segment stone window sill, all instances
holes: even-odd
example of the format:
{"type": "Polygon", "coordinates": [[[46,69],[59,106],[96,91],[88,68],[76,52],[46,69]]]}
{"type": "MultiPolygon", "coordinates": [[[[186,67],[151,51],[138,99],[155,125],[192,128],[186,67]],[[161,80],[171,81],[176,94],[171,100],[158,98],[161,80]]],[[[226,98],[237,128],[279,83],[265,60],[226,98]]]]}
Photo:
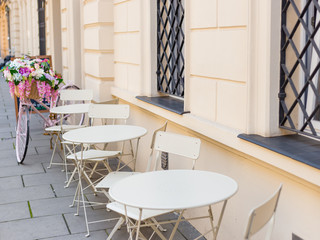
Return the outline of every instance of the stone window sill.
{"type": "Polygon", "coordinates": [[[258,145],[291,158],[298,161],[306,164],[315,168],[320,169],[320,141],[319,141],[306,137],[297,134],[271,137],[263,137],[259,135],[253,134],[241,134],[237,136],[242,139],[258,145]]]}
{"type": "Polygon", "coordinates": [[[154,97],[140,96],[136,96],[136,98],[140,100],[148,103],[165,109],[172,112],[182,115],[186,113],[191,113],[188,111],[184,111],[184,101],[173,97],[167,96],[154,97]]]}

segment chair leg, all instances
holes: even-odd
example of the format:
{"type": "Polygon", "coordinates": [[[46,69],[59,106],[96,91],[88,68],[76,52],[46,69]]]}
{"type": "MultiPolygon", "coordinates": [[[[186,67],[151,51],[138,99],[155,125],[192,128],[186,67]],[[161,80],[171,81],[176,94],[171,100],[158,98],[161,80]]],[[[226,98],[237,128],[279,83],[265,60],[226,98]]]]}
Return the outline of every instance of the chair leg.
{"type": "Polygon", "coordinates": [[[79,189],[79,185],[78,184],[76,190],[73,201],[71,205],[69,205],[69,207],[73,207],[77,197],[79,189]]]}
{"type": "Polygon", "coordinates": [[[47,167],[48,169],[51,168],[53,161],[53,160],[55,153],[57,145],[58,137],[57,135],[54,143],[54,146],[51,158],[49,166],[47,167]]]}
{"type": "Polygon", "coordinates": [[[96,162],[89,176],[89,178],[93,178],[92,177],[97,167],[98,163],[99,162],[96,162]]]}
{"type": "Polygon", "coordinates": [[[68,188],[77,170],[76,168],[75,168],[72,173],[72,174],[69,179],[66,185],[65,187],[64,185],[64,188],[68,188]]]}
{"type": "Polygon", "coordinates": [[[121,226],[125,221],[126,220],[122,217],[120,217],[118,221],[112,230],[107,239],[107,240],[111,240],[111,239],[115,233],[121,226]]]}
{"type": "Polygon", "coordinates": [[[155,218],[151,218],[151,219],[156,225],[159,229],[160,231],[165,232],[168,230],[166,229],[164,229],[158,222],[155,218]]]}
{"type": "Polygon", "coordinates": [[[173,238],[175,234],[175,233],[177,230],[179,224],[180,224],[184,211],[183,209],[180,213],[180,214],[174,227],[171,233],[169,240],[173,240],[173,238]]]}
{"type": "Polygon", "coordinates": [[[274,226],[275,220],[275,216],[273,213],[273,215],[269,221],[268,225],[269,224],[265,240],[269,240],[271,239],[272,231],[274,226]]]}

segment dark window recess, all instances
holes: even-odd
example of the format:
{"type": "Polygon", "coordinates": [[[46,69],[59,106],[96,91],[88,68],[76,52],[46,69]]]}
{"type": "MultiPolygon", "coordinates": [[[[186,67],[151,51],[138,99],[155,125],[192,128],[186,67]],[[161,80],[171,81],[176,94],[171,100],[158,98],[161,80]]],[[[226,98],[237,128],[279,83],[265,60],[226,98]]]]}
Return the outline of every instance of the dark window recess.
{"type": "Polygon", "coordinates": [[[320,142],[314,139],[309,138],[298,134],[279,136],[273,137],[263,137],[259,135],[253,134],[241,134],[237,136],[242,139],[258,145],[291,158],[298,161],[306,164],[315,168],[320,169],[320,142]]]}
{"type": "Polygon", "coordinates": [[[10,9],[7,5],[5,8],[5,9],[7,21],[8,33],[8,39],[9,51],[9,55],[13,55],[11,48],[11,41],[10,26],[10,9]]]}
{"type": "Polygon", "coordinates": [[[161,168],[165,170],[168,170],[169,161],[169,157],[168,152],[162,152],[161,155],[161,168]]]}
{"type": "Polygon", "coordinates": [[[185,33],[184,32],[184,9],[182,0],[157,0],[157,90],[163,93],[183,97],[184,95],[184,55],[183,57],[185,33]]]}
{"type": "Polygon", "coordinates": [[[136,97],[136,98],[143,101],[157,106],[176,113],[181,115],[187,113],[191,113],[188,111],[184,111],[184,101],[173,97],[167,96],[157,97],[137,96],[136,97]]]}
{"type": "Polygon", "coordinates": [[[315,121],[320,121],[320,40],[319,36],[320,20],[320,8],[318,0],[308,0],[304,1],[296,0],[282,0],[281,33],[281,55],[280,78],[280,90],[278,95],[280,103],[279,122],[280,127],[287,130],[317,138],[320,138],[319,133],[315,125],[315,121]]]}
{"type": "Polygon", "coordinates": [[[40,52],[39,55],[46,55],[46,38],[45,21],[45,0],[38,0],[38,12],[39,30],[39,48],[40,52]]]}

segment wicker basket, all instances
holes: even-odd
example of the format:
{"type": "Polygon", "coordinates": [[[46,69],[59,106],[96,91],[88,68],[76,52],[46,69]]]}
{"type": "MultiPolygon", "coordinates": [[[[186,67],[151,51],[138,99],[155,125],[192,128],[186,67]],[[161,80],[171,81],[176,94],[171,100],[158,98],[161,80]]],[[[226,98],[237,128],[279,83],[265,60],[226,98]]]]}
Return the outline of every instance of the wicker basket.
{"type": "MultiPolygon", "coordinates": [[[[36,83],[34,81],[31,86],[31,89],[30,94],[28,98],[31,99],[36,99],[36,100],[40,99],[36,83]]],[[[20,97],[19,90],[18,91],[18,86],[15,86],[15,95],[18,97],[20,97]]]]}

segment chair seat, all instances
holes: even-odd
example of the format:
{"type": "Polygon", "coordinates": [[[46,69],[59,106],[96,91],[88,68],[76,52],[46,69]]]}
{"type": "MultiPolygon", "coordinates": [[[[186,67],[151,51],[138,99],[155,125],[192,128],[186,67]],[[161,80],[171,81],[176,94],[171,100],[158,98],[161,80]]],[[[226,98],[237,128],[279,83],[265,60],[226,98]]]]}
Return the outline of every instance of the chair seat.
{"type": "Polygon", "coordinates": [[[120,180],[133,175],[136,174],[141,174],[138,172],[124,172],[119,171],[115,172],[111,172],[105,177],[96,185],[96,189],[104,189],[109,188],[114,184],[120,180]]]}
{"type": "MultiPolygon", "coordinates": [[[[122,152],[120,151],[113,151],[99,150],[92,149],[84,151],[83,152],[83,159],[89,160],[92,161],[100,161],[108,157],[119,155],[122,152]]],[[[79,159],[81,159],[81,151],[80,151],[75,154],[71,154],[67,156],[67,159],[74,160],[76,159],[75,156],[79,159]]]]}
{"type": "MultiPolygon", "coordinates": [[[[164,214],[172,212],[172,210],[155,210],[143,209],[142,212],[141,220],[143,221],[150,218],[158,216],[164,214]]],[[[107,209],[109,209],[118,213],[124,216],[126,215],[125,213],[125,209],[123,204],[116,202],[112,202],[107,204],[107,209]]],[[[137,208],[127,206],[127,216],[132,219],[137,220],[139,220],[139,209],[137,208]]]]}
{"type": "MultiPolygon", "coordinates": [[[[86,125],[62,125],[62,129],[65,131],[73,130],[74,129],[86,127],[86,125]]],[[[52,127],[45,128],[45,131],[50,132],[61,132],[61,127],[60,125],[56,125],[54,126],[50,126],[52,127]]]]}

